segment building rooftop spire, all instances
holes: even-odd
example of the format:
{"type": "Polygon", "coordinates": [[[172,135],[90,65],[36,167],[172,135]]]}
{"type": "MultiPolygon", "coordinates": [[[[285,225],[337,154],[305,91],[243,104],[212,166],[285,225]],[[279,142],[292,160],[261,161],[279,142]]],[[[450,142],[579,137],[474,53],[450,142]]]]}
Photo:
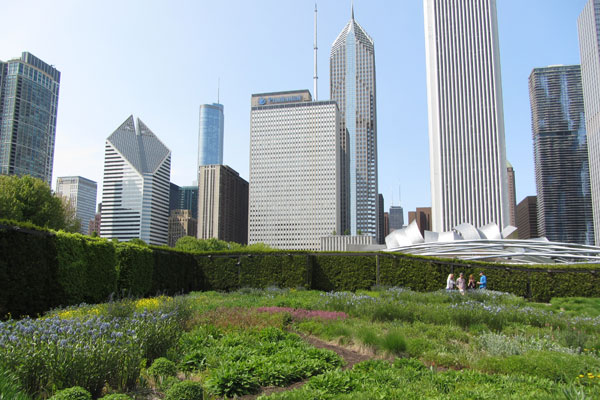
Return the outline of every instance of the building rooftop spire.
{"type": "Polygon", "coordinates": [[[354,14],[353,1],[351,1],[351,19],[354,20],[354,14]]]}

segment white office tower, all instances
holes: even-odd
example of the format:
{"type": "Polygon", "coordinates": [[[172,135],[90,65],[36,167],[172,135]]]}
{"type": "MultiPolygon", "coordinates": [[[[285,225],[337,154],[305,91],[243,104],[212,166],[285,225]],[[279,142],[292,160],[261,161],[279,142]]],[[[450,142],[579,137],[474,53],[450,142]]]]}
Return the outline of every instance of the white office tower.
{"type": "Polygon", "coordinates": [[[350,231],[351,235],[366,234],[378,239],[378,183],[377,160],[377,122],[375,61],[373,40],[355,20],[353,9],[351,19],[340,33],[332,45],[330,57],[330,98],[338,103],[342,131],[348,130],[349,141],[342,142],[343,149],[347,152],[350,164],[349,172],[350,192],[349,199],[345,199],[349,204],[350,231]]]}
{"type": "Polygon", "coordinates": [[[101,236],[107,238],[116,238],[121,241],[127,241],[138,237],[149,244],[166,245],[168,241],[169,193],[171,152],[139,118],[135,123],[132,115],[106,140],[102,200],[101,225],[101,236]]]}
{"type": "Polygon", "coordinates": [[[478,227],[495,222],[502,228],[509,224],[508,191],[497,20],[495,0],[424,0],[430,154],[431,192],[432,198],[432,229],[437,232],[448,231],[464,222],[478,227]]]}
{"type": "Polygon", "coordinates": [[[58,177],[56,185],[56,193],[69,201],[70,206],[74,209],[76,218],[80,221],[80,228],[79,232],[83,234],[88,234],[89,227],[89,223],[95,219],[97,191],[97,183],[93,181],[80,176],[69,176],[65,177],[58,177]]]}
{"type": "Polygon", "coordinates": [[[320,238],[345,229],[342,222],[342,194],[345,189],[342,178],[345,163],[342,151],[339,124],[339,113],[335,101],[324,101],[312,102],[310,91],[298,91],[258,94],[251,95],[251,108],[250,167],[249,192],[249,244],[261,242],[275,248],[320,250],[320,238]]]}
{"type": "Polygon", "coordinates": [[[595,244],[600,246],[600,47],[600,0],[589,0],[578,19],[578,25],[582,80],[585,116],[585,123],[587,135],[590,181],[594,226],[595,244]]]}

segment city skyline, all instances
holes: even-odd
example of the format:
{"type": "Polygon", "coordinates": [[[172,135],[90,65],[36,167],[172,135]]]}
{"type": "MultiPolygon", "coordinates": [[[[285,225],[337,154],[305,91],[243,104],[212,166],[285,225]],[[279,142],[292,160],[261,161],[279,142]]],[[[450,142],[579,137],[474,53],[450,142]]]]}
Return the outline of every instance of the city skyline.
{"type": "MultiPolygon", "coordinates": [[[[253,93],[294,88],[311,88],[313,73],[313,32],[314,2],[283,3],[275,1],[248,4],[241,2],[186,4],[128,2],[120,5],[122,12],[115,14],[113,2],[94,5],[60,1],[52,5],[40,4],[33,8],[29,2],[9,3],[4,10],[9,17],[0,29],[0,60],[12,59],[26,50],[62,71],[53,180],[57,176],[82,175],[101,182],[104,138],[129,113],[143,114],[149,125],[164,135],[165,144],[173,150],[172,181],[180,185],[191,185],[195,176],[199,105],[217,100],[217,80],[221,78],[220,101],[228,110],[224,162],[248,179],[249,127],[248,97],[253,93]],[[155,60],[164,60],[173,73],[168,80],[155,60]],[[32,22],[25,27],[15,17],[25,11],[32,22]],[[136,14],[141,17],[132,20],[127,16],[136,14]],[[105,28],[108,22],[112,27],[108,33],[105,28]],[[175,56],[186,53],[186,60],[175,56]],[[210,62],[203,56],[211,52],[210,62]],[[162,26],[161,33],[153,26],[162,26]]],[[[384,194],[386,205],[402,205],[405,210],[430,205],[424,34],[422,3],[417,1],[381,5],[358,0],[354,5],[355,16],[377,44],[379,192],[384,194]],[[402,187],[402,202],[397,197],[397,185],[402,187]]],[[[498,4],[500,48],[506,124],[507,158],[515,168],[518,201],[535,193],[527,78],[532,68],[555,64],[579,64],[579,52],[576,20],[587,1],[537,1],[526,2],[504,1],[498,4]]],[[[350,5],[338,2],[319,4],[319,92],[323,101],[329,87],[327,57],[329,48],[350,16],[350,5]]]]}

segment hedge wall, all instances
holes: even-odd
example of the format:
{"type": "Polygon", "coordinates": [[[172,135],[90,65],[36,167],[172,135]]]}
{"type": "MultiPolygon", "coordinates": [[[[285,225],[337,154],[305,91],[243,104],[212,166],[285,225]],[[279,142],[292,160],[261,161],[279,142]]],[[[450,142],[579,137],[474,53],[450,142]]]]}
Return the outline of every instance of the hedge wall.
{"type": "Polygon", "coordinates": [[[419,291],[432,291],[444,288],[448,274],[452,272],[478,275],[482,271],[487,275],[488,289],[509,292],[538,301],[547,301],[554,297],[583,296],[600,298],[600,264],[518,266],[431,258],[389,253],[323,253],[285,252],[246,252],[186,253],[163,247],[149,247],[126,243],[115,243],[102,239],[45,230],[26,224],[18,226],[13,222],[0,221],[0,317],[29,315],[33,316],[55,307],[77,304],[81,302],[95,303],[105,301],[116,291],[121,295],[145,296],[165,293],[169,295],[197,290],[234,290],[244,287],[302,287],[324,291],[368,289],[375,285],[400,286],[419,291]]]}

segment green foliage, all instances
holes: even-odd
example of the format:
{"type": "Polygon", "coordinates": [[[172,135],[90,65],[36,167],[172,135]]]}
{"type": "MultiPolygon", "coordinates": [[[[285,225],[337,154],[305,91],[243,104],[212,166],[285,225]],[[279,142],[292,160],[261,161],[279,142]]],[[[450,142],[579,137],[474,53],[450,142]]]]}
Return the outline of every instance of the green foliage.
{"type": "Polygon", "coordinates": [[[280,253],[274,254],[254,254],[250,257],[243,257],[241,263],[239,280],[244,286],[256,288],[263,288],[271,286],[290,288],[300,287],[304,287],[308,285],[308,278],[310,271],[306,256],[292,253],[288,255],[280,253]]]}
{"type": "Polygon", "coordinates": [[[351,256],[339,254],[334,256],[330,255],[318,255],[313,257],[314,262],[313,273],[313,289],[328,291],[335,290],[347,290],[354,291],[360,289],[367,289],[376,284],[376,266],[375,257],[369,256],[351,256]]]}
{"type": "Polygon", "coordinates": [[[18,227],[9,227],[2,225],[0,231],[0,318],[5,318],[9,314],[15,317],[27,315],[36,315],[59,305],[60,299],[56,294],[61,292],[58,282],[58,269],[56,239],[54,235],[46,231],[31,230],[18,227]]]}
{"type": "Polygon", "coordinates": [[[17,378],[12,374],[8,371],[0,368],[0,399],[21,400],[32,400],[29,396],[22,392],[21,386],[17,378]]]}
{"type": "Polygon", "coordinates": [[[23,222],[28,222],[38,226],[54,229],[73,229],[78,228],[75,223],[69,219],[61,198],[56,196],[52,195],[50,188],[45,182],[37,178],[26,175],[20,177],[15,175],[10,176],[4,175],[0,175],[0,218],[5,219],[10,219],[23,222]]]}
{"type": "Polygon", "coordinates": [[[167,391],[165,396],[165,400],[204,400],[204,391],[201,383],[192,381],[184,381],[174,385],[167,391]]]}
{"type": "Polygon", "coordinates": [[[164,293],[171,295],[178,293],[185,293],[196,290],[202,290],[204,287],[204,281],[202,271],[198,266],[195,256],[189,253],[181,252],[166,248],[151,247],[152,251],[154,269],[152,275],[152,285],[150,293],[164,293]]]}
{"type": "Polygon", "coordinates": [[[155,359],[151,366],[147,369],[147,374],[155,378],[173,376],[175,376],[177,372],[176,366],[174,362],[164,357],[160,357],[155,359]]]}
{"type": "Polygon", "coordinates": [[[184,236],[177,241],[175,245],[175,249],[177,250],[189,252],[212,252],[217,251],[230,250],[231,247],[229,243],[215,238],[203,239],[197,239],[191,236],[184,236]]]}
{"type": "Polygon", "coordinates": [[[115,394],[110,394],[102,397],[100,400],[133,400],[132,397],[129,396],[125,394],[119,393],[113,393],[115,394]]]}
{"type": "Polygon", "coordinates": [[[98,303],[107,299],[111,293],[115,292],[116,288],[115,249],[111,243],[104,239],[95,239],[77,234],[70,234],[58,231],[56,238],[56,243],[58,256],[59,274],[58,279],[64,293],[61,303],[66,305],[83,303],[98,303]]]}
{"type": "Polygon", "coordinates": [[[118,276],[117,287],[120,293],[126,293],[135,296],[143,296],[148,295],[152,287],[152,278],[154,266],[152,250],[148,248],[125,242],[116,245],[116,252],[117,264],[116,268],[118,276]]]}
{"type": "Polygon", "coordinates": [[[397,330],[389,330],[381,339],[381,347],[389,353],[398,356],[405,352],[407,347],[405,337],[397,330]]]}
{"type": "Polygon", "coordinates": [[[551,306],[550,308],[554,311],[562,311],[574,316],[578,316],[585,315],[591,317],[595,317],[600,316],[600,298],[569,297],[564,298],[552,298],[550,302],[551,306]]]}
{"type": "Polygon", "coordinates": [[[55,395],[50,398],[50,400],[92,400],[92,396],[88,391],[83,388],[79,386],[76,386],[58,391],[55,395]]]}

